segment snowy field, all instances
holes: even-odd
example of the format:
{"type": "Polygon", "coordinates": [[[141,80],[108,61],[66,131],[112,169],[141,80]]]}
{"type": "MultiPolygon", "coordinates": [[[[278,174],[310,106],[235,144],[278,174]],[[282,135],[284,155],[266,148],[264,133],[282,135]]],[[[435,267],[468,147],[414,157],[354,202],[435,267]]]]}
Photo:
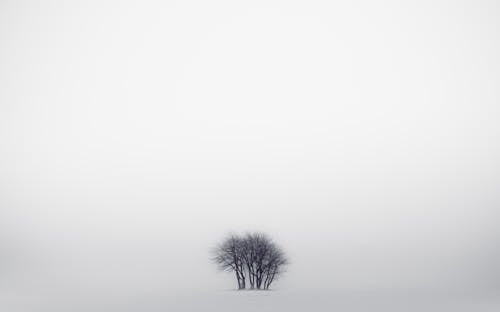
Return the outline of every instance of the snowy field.
{"type": "Polygon", "coordinates": [[[500,311],[500,293],[468,293],[464,292],[446,293],[435,293],[415,292],[411,293],[397,292],[310,292],[270,291],[228,291],[213,291],[159,295],[153,296],[104,296],[80,294],[67,296],[41,297],[19,297],[3,298],[2,311],[16,312],[53,311],[93,311],[105,311],[109,312],[118,311],[145,311],[149,312],[164,311],[215,311],[219,312],[240,311],[348,311],[421,311],[458,312],[462,311],[481,312],[493,312],[500,311]]]}

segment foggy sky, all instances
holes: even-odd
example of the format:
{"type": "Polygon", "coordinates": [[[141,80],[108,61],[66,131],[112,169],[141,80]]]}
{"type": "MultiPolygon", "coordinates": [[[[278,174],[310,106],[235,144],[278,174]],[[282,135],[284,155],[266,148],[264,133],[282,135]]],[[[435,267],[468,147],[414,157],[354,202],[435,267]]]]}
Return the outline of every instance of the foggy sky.
{"type": "Polygon", "coordinates": [[[209,249],[229,231],[266,231],[289,252],[291,263],[286,277],[275,283],[279,289],[499,288],[500,120],[499,90],[500,65],[499,8],[495,1],[43,1],[3,1],[0,5],[0,281],[1,292],[42,292],[57,289],[99,290],[105,293],[160,293],[168,289],[231,289],[233,277],[217,272],[209,260],[209,249]]]}

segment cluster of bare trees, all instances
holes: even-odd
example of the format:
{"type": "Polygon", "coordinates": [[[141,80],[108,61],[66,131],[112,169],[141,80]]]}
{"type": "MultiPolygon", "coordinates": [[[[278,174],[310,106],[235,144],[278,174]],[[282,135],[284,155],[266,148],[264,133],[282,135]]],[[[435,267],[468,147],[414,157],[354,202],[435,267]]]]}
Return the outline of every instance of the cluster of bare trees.
{"type": "Polygon", "coordinates": [[[266,235],[262,233],[251,233],[244,236],[230,235],[214,248],[213,253],[213,259],[219,269],[226,271],[234,272],[238,285],[238,289],[245,289],[249,283],[250,289],[269,289],[270,285],[283,273],[283,267],[289,262],[281,248],[266,235]]]}

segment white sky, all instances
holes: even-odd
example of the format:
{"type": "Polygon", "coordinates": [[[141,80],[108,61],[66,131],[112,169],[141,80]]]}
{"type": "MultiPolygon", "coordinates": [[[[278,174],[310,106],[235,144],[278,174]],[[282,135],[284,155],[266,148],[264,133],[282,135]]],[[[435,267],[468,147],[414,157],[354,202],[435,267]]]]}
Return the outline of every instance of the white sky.
{"type": "Polygon", "coordinates": [[[280,288],[327,287],[334,289],[400,287],[499,287],[500,123],[500,67],[499,4],[493,1],[266,1],[3,1],[0,5],[0,242],[0,283],[7,289],[40,289],[49,284],[80,288],[122,289],[147,292],[171,288],[231,288],[233,281],[215,272],[208,260],[208,249],[228,231],[263,230],[276,238],[290,254],[292,264],[280,288]]]}

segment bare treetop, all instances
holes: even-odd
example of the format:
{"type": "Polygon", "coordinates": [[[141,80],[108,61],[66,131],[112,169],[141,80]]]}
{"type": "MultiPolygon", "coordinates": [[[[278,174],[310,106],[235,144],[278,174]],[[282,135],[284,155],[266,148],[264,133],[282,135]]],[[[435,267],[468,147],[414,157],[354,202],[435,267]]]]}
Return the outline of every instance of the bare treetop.
{"type": "Polygon", "coordinates": [[[214,248],[213,253],[213,260],[220,270],[234,272],[238,285],[238,289],[245,289],[248,281],[251,289],[269,289],[270,285],[284,272],[283,267],[289,263],[283,250],[264,233],[249,233],[242,237],[234,234],[230,235],[214,248]]]}

